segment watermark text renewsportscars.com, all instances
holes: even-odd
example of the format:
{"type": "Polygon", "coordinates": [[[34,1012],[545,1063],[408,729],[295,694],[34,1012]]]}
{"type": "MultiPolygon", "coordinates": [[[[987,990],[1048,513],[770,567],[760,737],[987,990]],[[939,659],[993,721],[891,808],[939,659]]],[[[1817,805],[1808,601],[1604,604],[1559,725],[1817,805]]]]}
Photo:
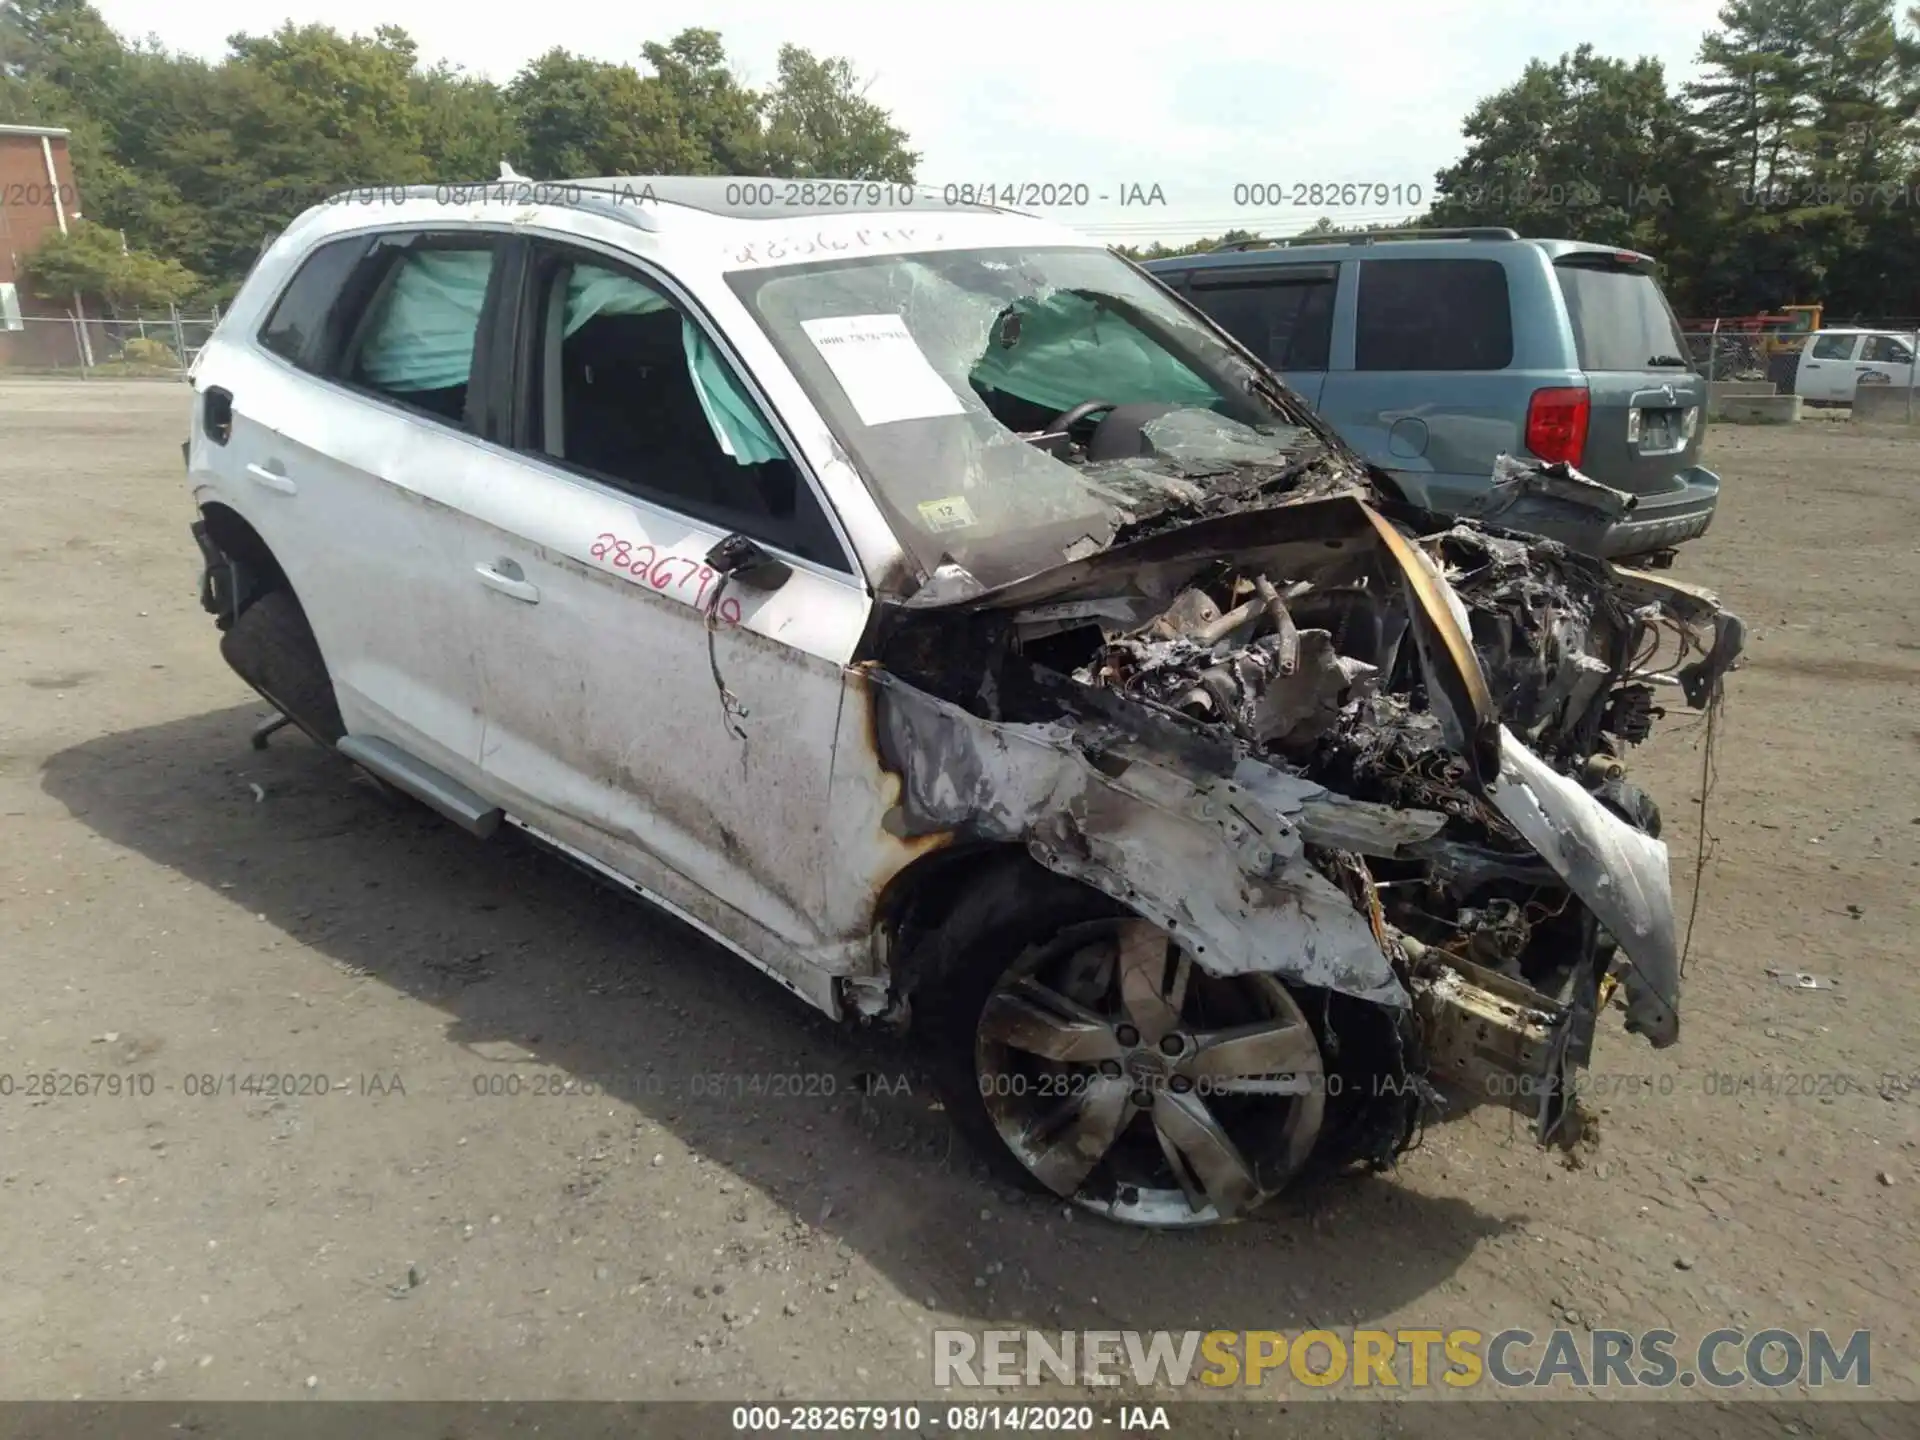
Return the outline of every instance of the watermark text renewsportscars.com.
{"type": "Polygon", "coordinates": [[[1872,1382],[1870,1330],[1716,1329],[1688,1341],[1673,1331],[1480,1329],[1450,1328],[1164,1331],[935,1330],[931,1350],[933,1384],[942,1388],[997,1388],[1065,1384],[1257,1389],[1265,1385],[1391,1389],[1541,1389],[1555,1385],[1625,1391],[1754,1387],[1771,1391],[1794,1385],[1865,1390],[1872,1382]]]}

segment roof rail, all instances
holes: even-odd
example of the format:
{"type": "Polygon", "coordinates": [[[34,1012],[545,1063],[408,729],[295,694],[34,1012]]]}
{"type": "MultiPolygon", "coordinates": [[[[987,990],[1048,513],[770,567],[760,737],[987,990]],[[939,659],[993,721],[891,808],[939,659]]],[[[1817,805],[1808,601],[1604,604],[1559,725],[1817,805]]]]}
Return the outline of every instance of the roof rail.
{"type": "Polygon", "coordinates": [[[1272,239],[1258,238],[1251,240],[1230,242],[1213,247],[1206,253],[1228,253],[1270,248],[1286,248],[1316,244],[1373,243],[1379,240],[1400,238],[1431,239],[1518,240],[1518,232],[1508,227],[1484,227],[1430,228],[1394,228],[1341,232],[1319,232],[1272,239]]]}

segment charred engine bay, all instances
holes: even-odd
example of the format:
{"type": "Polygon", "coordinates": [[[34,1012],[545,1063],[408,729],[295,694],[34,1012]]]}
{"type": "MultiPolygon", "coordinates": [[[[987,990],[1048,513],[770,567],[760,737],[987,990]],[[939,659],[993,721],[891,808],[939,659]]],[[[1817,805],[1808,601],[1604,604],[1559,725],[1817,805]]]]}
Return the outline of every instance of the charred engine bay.
{"type": "MultiPolygon", "coordinates": [[[[1417,994],[1451,971],[1541,1006],[1559,1031],[1557,1063],[1583,1064],[1615,945],[1598,918],[1488,796],[1494,765],[1456,720],[1457,699],[1429,694],[1420,599],[1410,566],[1376,533],[1385,523],[1351,492],[1206,519],[958,606],[894,612],[877,660],[893,676],[995,723],[1060,723],[1128,735],[1187,771],[1226,776],[1247,755],[1348,799],[1391,808],[1405,820],[1399,844],[1308,845],[1307,858],[1366,918],[1407,991],[1417,994]]],[[[1544,761],[1635,830],[1658,836],[1659,807],[1625,776],[1623,757],[1663,712],[1658,686],[1671,685],[1697,707],[1711,702],[1740,645],[1740,624],[1703,593],[1580,555],[1552,542],[1466,521],[1422,532],[1409,545],[1472,646],[1495,719],[1544,761]]]]}

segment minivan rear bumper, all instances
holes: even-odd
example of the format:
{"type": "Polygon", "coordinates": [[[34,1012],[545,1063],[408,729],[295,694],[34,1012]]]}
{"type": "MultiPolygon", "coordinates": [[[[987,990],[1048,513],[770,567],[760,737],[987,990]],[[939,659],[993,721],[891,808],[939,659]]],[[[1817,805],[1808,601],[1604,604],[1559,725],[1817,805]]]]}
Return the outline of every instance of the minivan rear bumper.
{"type": "Polygon", "coordinates": [[[1611,559],[1634,557],[1668,549],[1705,533],[1716,511],[1720,485],[1718,474],[1694,465],[1676,473],[1673,488],[1659,493],[1636,495],[1634,509],[1617,518],[1551,497],[1527,495],[1489,519],[1499,527],[1544,536],[1581,552],[1611,559]]]}
{"type": "Polygon", "coordinates": [[[1633,512],[1602,528],[1597,552],[1607,558],[1623,558],[1667,549],[1707,532],[1715,513],[1720,489],[1719,475],[1696,465],[1677,473],[1678,489],[1658,495],[1642,495],[1633,512]]]}

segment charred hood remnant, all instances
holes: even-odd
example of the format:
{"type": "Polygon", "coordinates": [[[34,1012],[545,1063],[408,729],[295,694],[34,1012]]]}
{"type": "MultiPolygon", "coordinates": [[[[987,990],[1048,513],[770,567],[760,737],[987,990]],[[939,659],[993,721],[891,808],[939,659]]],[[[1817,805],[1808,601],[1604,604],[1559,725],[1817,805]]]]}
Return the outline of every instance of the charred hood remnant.
{"type": "MultiPolygon", "coordinates": [[[[1301,495],[1255,485],[1248,505],[1188,506],[1180,523],[1125,527],[1117,543],[991,591],[964,585],[882,610],[866,662],[881,758],[901,783],[887,826],[899,836],[1019,844],[1044,867],[1092,886],[1163,929],[1210,976],[1273,975],[1297,995],[1331,1056],[1357,1000],[1389,1016],[1395,1044],[1375,1052],[1375,1105],[1396,1108],[1379,1161],[1411,1141],[1428,1076],[1472,1098],[1498,1098],[1530,1110],[1543,1143],[1564,1128],[1572,1072],[1587,1062],[1596,1018],[1618,987],[1628,1028],[1661,1048],[1678,1039],[1678,951],[1658,806],[1626,777],[1625,753],[1646,737],[1670,689],[1695,709],[1716,703],[1745,631],[1708,593],[1480,522],[1396,524],[1361,470],[1341,488],[1324,468],[1301,495]]],[[[1581,476],[1507,474],[1511,490],[1578,490],[1581,476]]]]}

